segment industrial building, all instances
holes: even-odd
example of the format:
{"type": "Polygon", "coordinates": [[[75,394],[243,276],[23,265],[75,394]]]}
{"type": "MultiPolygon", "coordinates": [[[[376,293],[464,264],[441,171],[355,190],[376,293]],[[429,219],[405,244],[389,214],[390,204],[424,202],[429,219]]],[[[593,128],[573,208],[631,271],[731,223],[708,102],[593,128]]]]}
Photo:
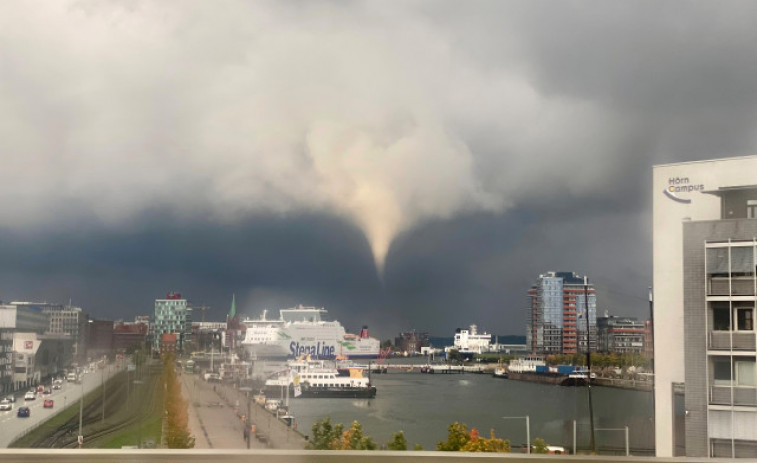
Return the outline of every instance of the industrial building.
{"type": "Polygon", "coordinates": [[[757,356],[754,323],[757,286],[755,259],[757,252],[757,156],[744,157],[654,166],[653,172],[653,227],[655,386],[656,452],[658,456],[725,457],[757,457],[757,356]]]}

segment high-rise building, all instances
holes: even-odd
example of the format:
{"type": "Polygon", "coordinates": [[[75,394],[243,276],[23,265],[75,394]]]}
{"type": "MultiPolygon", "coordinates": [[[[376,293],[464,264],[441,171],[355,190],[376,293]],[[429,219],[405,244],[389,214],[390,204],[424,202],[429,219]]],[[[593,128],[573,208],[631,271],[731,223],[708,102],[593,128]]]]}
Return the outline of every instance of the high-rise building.
{"type": "Polygon", "coordinates": [[[757,347],[754,322],[757,293],[756,263],[757,247],[757,156],[654,166],[653,173],[654,327],[656,451],[658,456],[727,457],[757,457],[757,347]]]}
{"type": "Polygon", "coordinates": [[[192,330],[192,310],[188,305],[186,299],[182,298],[181,293],[168,292],[165,299],[156,299],[155,303],[154,322],[151,328],[153,329],[154,348],[160,352],[162,335],[165,334],[176,334],[176,349],[181,350],[186,342],[190,341],[192,330]]]}
{"type": "Polygon", "coordinates": [[[572,272],[549,272],[540,276],[529,291],[530,305],[528,323],[526,335],[528,348],[534,353],[547,354],[568,354],[586,352],[588,339],[591,351],[596,351],[596,295],[593,285],[587,283],[587,279],[572,272]],[[587,318],[589,333],[587,337],[587,318]]]}

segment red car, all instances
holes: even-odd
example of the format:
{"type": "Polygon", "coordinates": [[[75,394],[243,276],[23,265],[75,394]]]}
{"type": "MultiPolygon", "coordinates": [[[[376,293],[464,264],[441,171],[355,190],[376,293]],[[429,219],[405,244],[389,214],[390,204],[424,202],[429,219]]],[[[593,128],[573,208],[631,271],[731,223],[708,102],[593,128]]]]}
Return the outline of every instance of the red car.
{"type": "Polygon", "coordinates": [[[44,399],[43,407],[46,408],[53,408],[54,404],[54,401],[51,399],[46,399],[45,401],[44,399]]]}

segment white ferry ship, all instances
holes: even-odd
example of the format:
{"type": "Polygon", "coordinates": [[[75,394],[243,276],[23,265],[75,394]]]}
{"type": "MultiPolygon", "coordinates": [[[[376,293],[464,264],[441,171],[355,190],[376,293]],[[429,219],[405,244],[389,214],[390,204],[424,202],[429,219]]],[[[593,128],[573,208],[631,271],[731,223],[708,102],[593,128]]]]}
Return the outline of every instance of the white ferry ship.
{"type": "Polygon", "coordinates": [[[265,359],[276,359],[297,358],[306,354],[315,359],[333,359],[340,357],[352,359],[359,358],[377,358],[381,346],[379,340],[369,336],[367,327],[363,327],[359,335],[346,333],[342,325],[337,321],[325,321],[322,316],[327,313],[326,309],[300,306],[280,310],[280,318],[273,320],[266,319],[266,310],[258,320],[246,319],[242,321],[246,328],[245,337],[241,344],[254,358],[265,359]]]}

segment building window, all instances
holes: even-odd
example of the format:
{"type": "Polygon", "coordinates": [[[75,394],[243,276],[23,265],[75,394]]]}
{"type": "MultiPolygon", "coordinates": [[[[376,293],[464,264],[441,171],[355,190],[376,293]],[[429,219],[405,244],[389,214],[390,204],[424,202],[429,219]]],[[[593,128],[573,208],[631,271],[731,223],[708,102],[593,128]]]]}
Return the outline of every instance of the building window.
{"type": "Polygon", "coordinates": [[[717,386],[731,386],[731,362],[727,359],[715,359],[713,362],[713,372],[714,378],[713,384],[717,386]]]}
{"type": "Polygon", "coordinates": [[[742,331],[754,331],[753,314],[753,308],[737,308],[735,310],[736,314],[737,330],[742,331]]]}
{"type": "Polygon", "coordinates": [[[757,218],[757,200],[747,200],[747,218],[753,219],[757,218]]]}
{"type": "Polygon", "coordinates": [[[736,360],[734,363],[734,368],[736,384],[738,386],[748,386],[752,387],[757,386],[757,382],[755,376],[755,359],[750,359],[748,360],[736,360]]]}
{"type": "Polygon", "coordinates": [[[713,304],[712,310],[713,318],[713,330],[718,331],[730,331],[730,310],[727,304],[720,306],[713,304]]]}

